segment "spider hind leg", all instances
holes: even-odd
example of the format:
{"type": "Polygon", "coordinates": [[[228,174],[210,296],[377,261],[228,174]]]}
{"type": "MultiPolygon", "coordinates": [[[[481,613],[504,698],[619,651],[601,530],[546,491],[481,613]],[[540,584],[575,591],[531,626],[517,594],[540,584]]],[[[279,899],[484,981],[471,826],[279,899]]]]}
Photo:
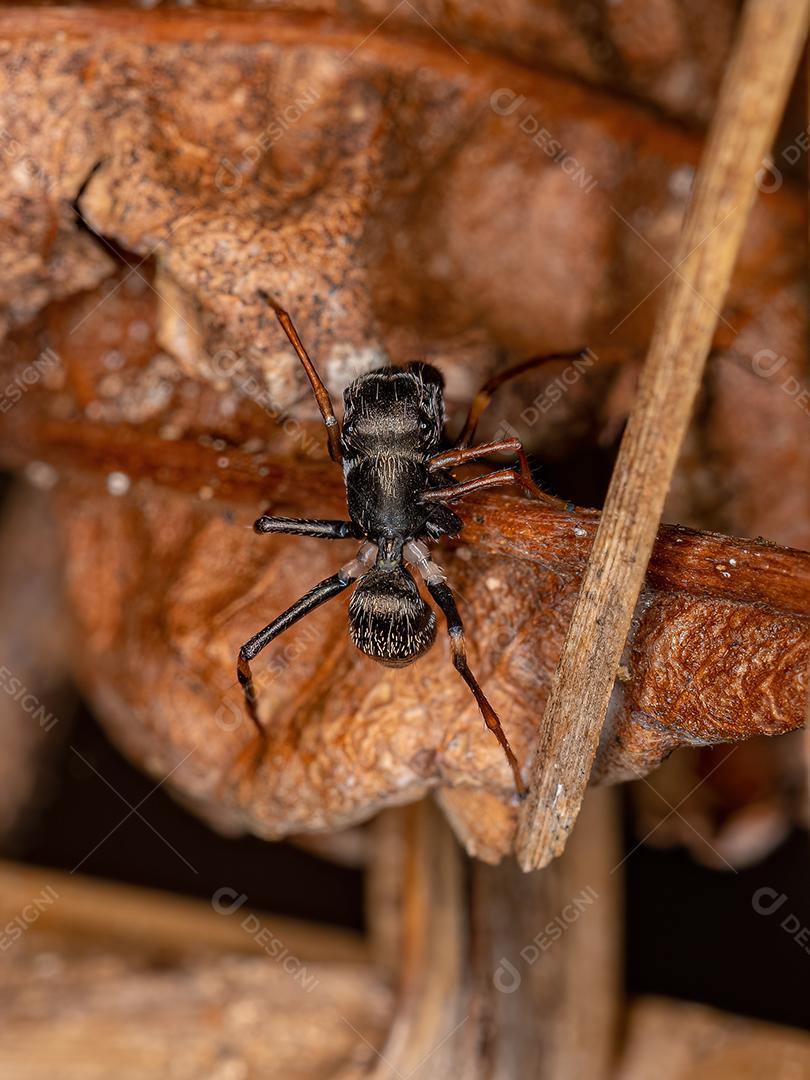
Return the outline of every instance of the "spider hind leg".
{"type": "Polygon", "coordinates": [[[258,715],[258,702],[250,663],[271,641],[312,611],[347,588],[358,578],[364,575],[377,551],[376,545],[367,542],[362,545],[354,558],[335,574],[323,580],[244,644],[240,647],[237,663],[237,678],[243,690],[246,710],[261,737],[265,738],[265,729],[258,715]]]}
{"type": "Polygon", "coordinates": [[[454,666],[466,683],[475,698],[487,728],[495,735],[503,751],[512,772],[517,796],[522,801],[528,794],[528,789],[523,780],[518,762],[502,727],[498,716],[471,671],[466,657],[466,644],[463,624],[451,591],[440,568],[430,560],[428,551],[421,543],[411,542],[405,546],[405,559],[417,568],[424,580],[431,595],[445,616],[454,666]]]}

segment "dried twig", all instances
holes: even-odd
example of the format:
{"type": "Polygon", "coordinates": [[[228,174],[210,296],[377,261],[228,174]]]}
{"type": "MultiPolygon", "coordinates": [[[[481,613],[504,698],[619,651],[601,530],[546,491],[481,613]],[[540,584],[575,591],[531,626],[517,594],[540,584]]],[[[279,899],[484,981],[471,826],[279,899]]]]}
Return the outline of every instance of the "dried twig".
{"type": "Polygon", "coordinates": [[[564,644],[535,757],[532,788],[518,834],[518,856],[524,871],[546,865],[563,850],[580,808],[616,674],[667,493],[689,419],[755,191],[754,176],[773,139],[806,34],[810,9],[809,0],[748,0],[723,87],[675,261],[676,267],[655,330],[636,401],[628,424],[581,591],[564,644]]]}
{"type": "Polygon", "coordinates": [[[208,903],[135,887],[0,861],[0,916],[5,922],[14,918],[35,896],[58,897],[58,902],[43,907],[37,917],[37,931],[60,935],[75,941],[115,942],[141,950],[169,953],[199,952],[203,942],[206,949],[256,956],[263,953],[241,924],[249,914],[255,914],[262,926],[285,943],[290,952],[305,961],[362,964],[368,961],[368,951],[359,935],[341,928],[318,925],[274,914],[252,912],[250,908],[237,909],[240,916],[233,918],[222,916],[208,903]]]}
{"type": "Polygon", "coordinates": [[[611,1074],[620,1005],[618,936],[620,876],[613,872],[620,857],[616,793],[606,789],[591,791],[572,845],[549,873],[527,879],[510,860],[497,868],[475,865],[466,879],[450,829],[430,802],[388,812],[379,819],[371,874],[378,876],[377,902],[370,910],[372,936],[378,937],[378,923],[398,929],[399,955],[391,973],[399,992],[397,1012],[372,1080],[427,1076],[437,1079],[537,1075],[536,1063],[543,1062],[543,1075],[562,1080],[583,1076],[603,1080],[611,1074]],[[391,874],[391,851],[400,857],[391,874]]]}
{"type": "Polygon", "coordinates": [[[643,997],[633,1004],[627,1020],[627,1036],[621,1063],[615,1075],[616,1080],[646,1080],[651,1076],[666,1080],[698,1075],[704,1080],[726,1080],[730,1077],[756,1077],[770,1074],[782,1068],[800,1078],[810,1073],[810,1036],[798,1029],[737,1016],[703,1005],[654,997],[643,997]]]}

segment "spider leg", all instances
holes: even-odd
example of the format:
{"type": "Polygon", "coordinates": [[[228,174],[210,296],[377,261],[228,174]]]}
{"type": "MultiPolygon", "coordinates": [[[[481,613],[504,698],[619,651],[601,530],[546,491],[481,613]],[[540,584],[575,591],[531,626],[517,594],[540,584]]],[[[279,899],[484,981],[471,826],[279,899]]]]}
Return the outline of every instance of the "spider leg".
{"type": "Polygon", "coordinates": [[[435,580],[435,574],[431,573],[425,577],[429,591],[445,616],[454,666],[473,693],[487,727],[495,735],[503,750],[512,771],[518,797],[523,800],[529,792],[521,776],[519,765],[501,725],[498,715],[489,702],[468,666],[464,630],[451,590],[443,580],[435,580]]]}
{"type": "Polygon", "coordinates": [[[323,580],[294,604],[255,635],[239,649],[237,665],[237,676],[240,684],[243,688],[247,712],[259,732],[263,736],[264,730],[257,713],[257,699],[250,666],[250,662],[275,638],[295,623],[325,602],[345,589],[351,584],[351,579],[346,580],[338,573],[323,580]]]}
{"type": "Polygon", "coordinates": [[[309,380],[327,431],[329,453],[332,460],[338,463],[342,461],[340,434],[340,426],[335,415],[330,395],[315,366],[305,350],[289,314],[283,309],[263,290],[260,294],[274,310],[279,321],[302,364],[309,380]]]}
{"type": "Polygon", "coordinates": [[[245,703],[248,714],[262,737],[265,733],[257,712],[257,699],[250,666],[250,662],[275,638],[312,611],[347,588],[368,569],[377,550],[375,545],[366,543],[361,547],[355,559],[343,567],[335,574],[323,580],[244,644],[239,651],[237,665],[237,678],[244,691],[245,703]]]}
{"type": "MultiPolygon", "coordinates": [[[[429,503],[438,502],[451,502],[477,491],[491,487],[502,486],[506,484],[515,484],[521,487],[525,493],[532,497],[537,497],[537,488],[529,485],[520,474],[511,469],[502,469],[470,479],[466,481],[441,487],[426,489],[420,493],[420,501],[429,503]]],[[[560,500],[553,500],[540,491],[540,498],[553,501],[557,505],[560,500]]]]}
{"type": "Polygon", "coordinates": [[[589,352],[588,348],[532,357],[497,373],[488,380],[474,398],[464,425],[456,442],[456,447],[465,448],[472,442],[478,424],[482,415],[497,390],[506,382],[544,364],[556,361],[571,361],[585,357],[589,352]]]}
{"type": "Polygon", "coordinates": [[[497,452],[512,452],[517,456],[521,475],[526,484],[535,494],[539,499],[545,495],[534,482],[526,453],[519,439],[515,437],[494,442],[479,444],[472,447],[461,447],[449,450],[439,454],[428,462],[428,468],[431,472],[441,469],[451,468],[461,464],[481,458],[497,452]]]}
{"type": "Polygon", "coordinates": [[[306,536],[323,539],[334,539],[359,538],[355,525],[349,521],[316,519],[318,520],[277,517],[266,514],[262,514],[253,525],[254,531],[260,534],[280,533],[290,535],[306,536]]]}

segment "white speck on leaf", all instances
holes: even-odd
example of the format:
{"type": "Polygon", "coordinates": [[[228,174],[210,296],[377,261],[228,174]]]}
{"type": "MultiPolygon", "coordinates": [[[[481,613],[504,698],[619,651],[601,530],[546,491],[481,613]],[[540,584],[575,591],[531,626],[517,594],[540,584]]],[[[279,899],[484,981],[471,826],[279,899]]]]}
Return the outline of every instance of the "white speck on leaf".
{"type": "Polygon", "coordinates": [[[112,495],[121,496],[127,493],[131,485],[130,479],[128,475],[119,471],[113,471],[107,477],[106,485],[108,492],[112,495]]]}

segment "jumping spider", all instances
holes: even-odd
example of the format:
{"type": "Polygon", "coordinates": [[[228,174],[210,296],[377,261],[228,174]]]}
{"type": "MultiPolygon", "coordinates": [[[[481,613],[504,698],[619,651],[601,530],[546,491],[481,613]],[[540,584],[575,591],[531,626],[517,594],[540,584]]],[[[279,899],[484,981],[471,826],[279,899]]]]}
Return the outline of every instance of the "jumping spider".
{"type": "Polygon", "coordinates": [[[516,437],[469,447],[479,419],[497,385],[543,361],[579,353],[534,358],[493,378],[476,397],[455,448],[439,452],[445,421],[442,375],[426,362],[379,369],[357,377],[344,392],[344,426],[337,421],[329,394],[287,314],[264,293],[304,367],[325,423],[331,460],[342,464],[350,521],[295,519],[263,515],[254,524],[255,531],[333,539],[353,538],[363,541],[354,559],[321,582],[240,648],[237,671],[248,713],[263,736],[249,663],[279,634],[332,597],[356,583],[349,607],[349,632],[354,645],[370,658],[390,667],[410,664],[431,648],[436,636],[436,616],[419,593],[412,571],[416,571],[445,617],[454,665],[473,693],[485,722],[499,742],[511,767],[518,798],[528,794],[520,769],[498,717],[468,666],[463,625],[443,572],[431,559],[426,542],[459,535],[464,523],[447,504],[481,489],[514,483],[531,496],[560,505],[535,485],[524,449],[516,437]],[[514,453],[520,470],[500,469],[463,482],[455,481],[449,469],[496,452],[514,453]]]}

